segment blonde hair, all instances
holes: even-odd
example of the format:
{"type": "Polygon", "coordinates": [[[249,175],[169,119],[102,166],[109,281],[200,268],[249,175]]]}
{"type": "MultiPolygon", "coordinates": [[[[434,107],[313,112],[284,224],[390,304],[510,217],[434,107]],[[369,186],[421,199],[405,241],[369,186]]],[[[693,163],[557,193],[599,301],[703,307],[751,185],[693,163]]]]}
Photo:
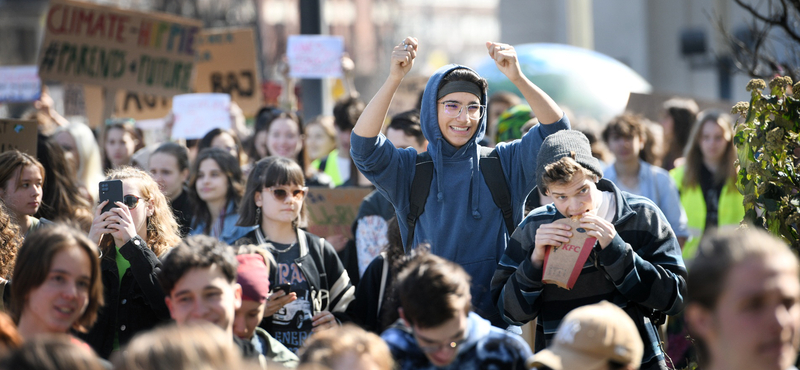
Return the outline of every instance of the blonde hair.
{"type": "Polygon", "coordinates": [[[360,361],[371,360],[381,370],[390,370],[394,368],[394,363],[390,350],[384,341],[374,333],[368,332],[352,324],[345,325],[316,333],[308,339],[298,353],[301,364],[319,364],[333,369],[340,359],[349,354],[354,354],[360,361]]]}
{"type": "Polygon", "coordinates": [[[118,351],[113,359],[114,369],[129,370],[216,370],[239,369],[242,361],[238,349],[234,347],[233,342],[221,329],[210,323],[194,323],[180,326],[174,325],[162,327],[142,333],[134,337],[124,351],[118,351]]]}
{"type": "Polygon", "coordinates": [[[69,124],[70,125],[58,127],[50,137],[54,137],[60,133],[64,132],[70,135],[76,143],[76,148],[80,157],[78,160],[78,166],[76,176],[81,185],[87,188],[91,196],[96,200],[98,196],[98,183],[103,180],[102,170],[102,158],[99,146],[91,128],[80,122],[73,122],[69,124]]]}
{"type": "MultiPolygon", "coordinates": [[[[159,188],[157,184],[148,173],[142,170],[127,166],[116,169],[109,170],[107,174],[107,180],[125,180],[132,179],[137,181],[143,198],[149,200],[153,207],[153,214],[147,217],[147,234],[145,238],[147,245],[156,255],[160,257],[172,247],[181,241],[178,224],[170,207],[165,197],[159,188]]],[[[101,240],[100,244],[101,250],[109,247],[108,243],[101,240]]],[[[103,240],[108,240],[110,236],[106,236],[103,240]]]]}

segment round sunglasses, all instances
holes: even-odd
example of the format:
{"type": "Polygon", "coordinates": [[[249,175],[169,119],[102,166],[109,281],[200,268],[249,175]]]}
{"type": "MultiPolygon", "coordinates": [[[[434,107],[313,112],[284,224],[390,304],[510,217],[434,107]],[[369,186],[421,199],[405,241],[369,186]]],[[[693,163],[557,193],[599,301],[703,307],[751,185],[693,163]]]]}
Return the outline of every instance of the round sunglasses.
{"type": "MultiPolygon", "coordinates": [[[[277,187],[268,187],[272,194],[275,199],[279,201],[285,201],[289,195],[290,191],[285,188],[277,187]]],[[[302,200],[304,199],[308,189],[307,187],[303,187],[303,188],[291,190],[291,197],[297,200],[302,200]]]]}

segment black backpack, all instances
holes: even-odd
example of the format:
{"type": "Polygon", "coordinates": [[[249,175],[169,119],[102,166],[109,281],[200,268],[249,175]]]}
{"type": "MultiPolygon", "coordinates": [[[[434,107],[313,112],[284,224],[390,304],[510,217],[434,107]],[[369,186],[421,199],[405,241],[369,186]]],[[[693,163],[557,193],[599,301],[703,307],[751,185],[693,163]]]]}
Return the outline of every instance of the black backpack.
{"type": "MultiPolygon", "coordinates": [[[[480,147],[480,169],[485,182],[489,188],[494,202],[501,210],[509,236],[516,228],[513,218],[513,208],[511,202],[511,197],[497,151],[488,147],[480,147]]],[[[416,159],[415,172],[410,193],[410,206],[406,221],[408,225],[409,231],[406,242],[407,251],[411,249],[417,220],[424,211],[425,204],[430,191],[430,186],[433,176],[433,162],[429,153],[425,152],[417,155],[416,159]]]]}

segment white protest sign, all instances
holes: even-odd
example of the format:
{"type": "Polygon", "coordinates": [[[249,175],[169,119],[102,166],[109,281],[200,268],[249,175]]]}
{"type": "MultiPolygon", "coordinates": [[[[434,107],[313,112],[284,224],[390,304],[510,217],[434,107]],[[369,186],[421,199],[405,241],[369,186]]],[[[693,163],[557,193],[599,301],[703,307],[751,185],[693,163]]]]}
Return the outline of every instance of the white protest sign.
{"type": "Polygon", "coordinates": [[[174,124],[172,132],[172,138],[195,139],[201,138],[209,131],[216,128],[231,129],[231,120],[229,111],[231,100],[230,95],[219,93],[198,93],[196,94],[186,94],[174,96],[172,103],[172,110],[174,117],[174,124]]]}
{"type": "Polygon", "coordinates": [[[344,48],[344,42],[342,37],[336,36],[308,35],[292,35],[288,37],[287,52],[287,56],[290,67],[290,76],[296,78],[315,78],[338,77],[342,76],[341,65],[341,59],[344,48]]]}
{"type": "Polygon", "coordinates": [[[37,66],[33,65],[29,66],[8,66],[0,67],[0,102],[29,102],[39,99],[41,91],[41,82],[37,73],[37,66]]]}

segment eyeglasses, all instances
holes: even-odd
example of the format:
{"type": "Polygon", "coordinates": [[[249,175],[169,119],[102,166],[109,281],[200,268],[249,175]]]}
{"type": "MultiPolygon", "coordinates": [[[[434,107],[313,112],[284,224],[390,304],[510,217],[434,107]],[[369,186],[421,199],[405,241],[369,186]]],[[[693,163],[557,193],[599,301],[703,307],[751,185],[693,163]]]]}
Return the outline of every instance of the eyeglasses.
{"type": "Polygon", "coordinates": [[[418,343],[420,343],[419,336],[413,328],[412,331],[417,338],[417,344],[421,351],[428,354],[437,352],[443,349],[455,349],[466,341],[466,337],[458,340],[445,343],[441,343],[432,345],[422,345],[418,343]]]}
{"type": "Polygon", "coordinates": [[[123,204],[128,207],[128,209],[132,210],[136,208],[137,207],[139,202],[142,198],[132,195],[128,194],[130,195],[125,195],[123,198],[123,204]]]}
{"type": "MultiPolygon", "coordinates": [[[[286,200],[287,196],[289,196],[289,190],[282,188],[274,187],[270,187],[266,189],[270,189],[275,199],[282,202],[286,200]]],[[[296,200],[304,200],[308,188],[304,187],[299,189],[295,189],[291,191],[291,196],[296,200]]]]}
{"type": "Polygon", "coordinates": [[[464,105],[461,103],[453,101],[447,101],[439,103],[444,106],[444,112],[447,116],[452,118],[456,118],[460,116],[464,108],[466,107],[466,114],[468,118],[476,120],[481,118],[485,112],[485,105],[476,104],[472,104],[464,105]]]}

